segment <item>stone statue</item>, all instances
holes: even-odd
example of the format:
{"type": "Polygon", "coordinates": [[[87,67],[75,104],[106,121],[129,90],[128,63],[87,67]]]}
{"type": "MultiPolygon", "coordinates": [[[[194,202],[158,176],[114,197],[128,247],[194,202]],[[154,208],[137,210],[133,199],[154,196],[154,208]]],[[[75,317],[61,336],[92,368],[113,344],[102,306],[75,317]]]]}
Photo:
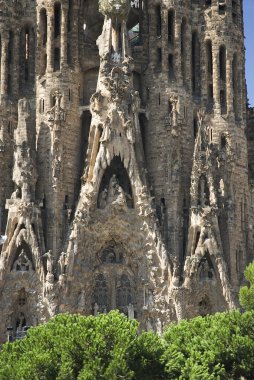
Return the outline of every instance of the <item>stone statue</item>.
{"type": "Polygon", "coordinates": [[[129,319],[133,319],[135,318],[134,315],[134,309],[133,304],[129,304],[127,307],[128,311],[128,317],[129,319]]]}
{"type": "Polygon", "coordinates": [[[114,173],[110,180],[109,184],[107,200],[107,204],[117,204],[126,205],[126,201],[125,194],[122,188],[119,184],[119,183],[115,174],[114,173]]]}
{"type": "Polygon", "coordinates": [[[49,250],[45,255],[45,256],[47,259],[47,272],[48,274],[52,274],[53,272],[53,254],[51,250],[49,250]]]}
{"type": "Polygon", "coordinates": [[[111,123],[109,118],[108,116],[103,127],[102,135],[100,139],[100,142],[103,142],[110,141],[111,137],[111,123]]]}
{"type": "Polygon", "coordinates": [[[160,318],[157,318],[156,322],[156,326],[157,334],[160,336],[162,336],[163,331],[162,330],[162,323],[160,318]]]}
{"type": "Polygon", "coordinates": [[[26,254],[23,248],[18,258],[15,262],[13,267],[14,267],[16,271],[26,272],[30,270],[31,268],[31,263],[26,254]]]}
{"type": "Polygon", "coordinates": [[[94,316],[97,316],[99,311],[99,307],[97,303],[95,303],[94,306],[94,316]]]}
{"type": "Polygon", "coordinates": [[[86,303],[86,299],[85,292],[84,290],[81,290],[81,292],[79,296],[78,305],[79,309],[83,311],[85,307],[86,303]]]}
{"type": "Polygon", "coordinates": [[[17,325],[17,330],[18,332],[22,331],[22,329],[25,325],[25,316],[23,312],[20,312],[17,320],[16,327],[17,325]]]}
{"type": "Polygon", "coordinates": [[[55,127],[53,128],[57,131],[59,128],[59,124],[66,119],[66,112],[62,109],[60,105],[61,103],[62,93],[61,95],[60,91],[56,91],[54,95],[55,97],[55,105],[47,112],[48,114],[48,121],[51,122],[55,123],[55,127]]]}
{"type": "Polygon", "coordinates": [[[149,331],[147,332],[152,331],[153,332],[154,331],[153,328],[152,321],[150,317],[149,317],[146,322],[146,331],[149,331]]]}
{"type": "Polygon", "coordinates": [[[11,198],[12,199],[20,199],[21,197],[21,192],[19,188],[18,188],[12,193],[11,198]]]}
{"type": "Polygon", "coordinates": [[[64,252],[62,252],[59,259],[60,272],[61,275],[64,275],[66,271],[66,253],[64,252]]]}

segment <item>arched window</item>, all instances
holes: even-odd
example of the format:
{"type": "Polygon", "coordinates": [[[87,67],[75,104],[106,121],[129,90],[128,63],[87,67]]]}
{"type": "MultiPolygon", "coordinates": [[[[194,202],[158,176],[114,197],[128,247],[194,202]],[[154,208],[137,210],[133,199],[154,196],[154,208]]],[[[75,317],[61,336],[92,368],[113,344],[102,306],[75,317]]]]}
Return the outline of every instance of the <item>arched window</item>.
{"type": "Polygon", "coordinates": [[[181,30],[181,68],[183,81],[184,85],[186,81],[186,48],[187,30],[187,23],[185,18],[182,19],[181,30]]]}
{"type": "Polygon", "coordinates": [[[54,6],[54,36],[56,39],[59,35],[60,37],[61,27],[61,5],[60,3],[56,3],[54,6]]]}
{"type": "Polygon", "coordinates": [[[238,16],[237,5],[237,0],[232,0],[232,16],[233,22],[237,24],[238,20],[238,16]]]}
{"type": "Polygon", "coordinates": [[[155,9],[156,17],[156,32],[158,37],[161,36],[162,28],[161,11],[161,6],[159,5],[157,5],[155,9]]]}
{"type": "Polygon", "coordinates": [[[194,31],[192,35],[192,90],[195,95],[199,94],[200,90],[200,47],[199,42],[198,35],[196,31],[194,31]]]}
{"type": "Polygon", "coordinates": [[[221,46],[219,52],[219,70],[221,83],[220,84],[220,97],[221,113],[222,115],[227,113],[227,101],[226,82],[226,50],[225,46],[221,46]]]}
{"type": "Polygon", "coordinates": [[[197,119],[198,118],[194,117],[193,122],[193,132],[194,140],[196,139],[198,132],[198,124],[197,119]]]}
{"type": "Polygon", "coordinates": [[[73,18],[73,2],[72,0],[68,0],[68,5],[69,3],[68,10],[68,17],[67,28],[68,32],[70,32],[72,28],[73,18]]]}
{"type": "Polygon", "coordinates": [[[174,45],[175,31],[175,15],[174,10],[169,10],[168,15],[168,40],[169,44],[174,45]]]}
{"type": "Polygon", "coordinates": [[[60,70],[60,50],[58,47],[54,49],[54,71],[56,71],[60,70]]]}
{"type": "Polygon", "coordinates": [[[213,103],[213,64],[212,45],[211,40],[207,40],[206,43],[206,58],[207,78],[207,95],[208,107],[212,107],[213,103]]]}
{"type": "Polygon", "coordinates": [[[236,117],[238,113],[237,105],[238,106],[238,68],[238,63],[237,56],[235,53],[233,57],[232,68],[232,75],[233,93],[233,104],[235,115],[236,117]]]}
{"type": "Polygon", "coordinates": [[[40,30],[41,44],[44,48],[46,46],[47,40],[47,16],[46,9],[42,8],[40,12],[40,30]]]}
{"type": "Polygon", "coordinates": [[[127,275],[123,274],[121,277],[120,281],[120,285],[117,289],[117,296],[116,303],[117,307],[121,308],[122,307],[127,307],[128,305],[133,303],[132,298],[131,288],[131,284],[129,279],[127,275]]]}
{"type": "Polygon", "coordinates": [[[108,298],[108,289],[106,280],[103,274],[99,273],[101,274],[97,274],[95,281],[94,296],[94,303],[96,303],[100,309],[102,311],[108,308],[109,301],[108,298]]]}
{"type": "Polygon", "coordinates": [[[226,50],[225,46],[221,46],[219,52],[219,57],[220,73],[220,79],[224,81],[226,80],[226,50]]]}
{"type": "Polygon", "coordinates": [[[169,54],[168,59],[168,69],[169,79],[172,80],[174,79],[174,58],[173,54],[169,54]]]}

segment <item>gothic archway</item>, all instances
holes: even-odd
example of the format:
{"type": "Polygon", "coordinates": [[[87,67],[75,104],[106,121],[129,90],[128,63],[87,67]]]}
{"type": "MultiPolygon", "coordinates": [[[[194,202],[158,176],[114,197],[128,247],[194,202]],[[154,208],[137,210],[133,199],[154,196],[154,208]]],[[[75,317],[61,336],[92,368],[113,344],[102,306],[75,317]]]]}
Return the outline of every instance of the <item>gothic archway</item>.
{"type": "Polygon", "coordinates": [[[111,162],[110,166],[107,167],[103,175],[102,180],[100,186],[99,195],[97,203],[98,208],[105,208],[106,205],[113,202],[115,198],[120,197],[120,196],[124,198],[124,201],[129,208],[133,208],[134,206],[133,204],[132,189],[129,177],[127,171],[124,166],[119,156],[115,156],[111,162]]]}

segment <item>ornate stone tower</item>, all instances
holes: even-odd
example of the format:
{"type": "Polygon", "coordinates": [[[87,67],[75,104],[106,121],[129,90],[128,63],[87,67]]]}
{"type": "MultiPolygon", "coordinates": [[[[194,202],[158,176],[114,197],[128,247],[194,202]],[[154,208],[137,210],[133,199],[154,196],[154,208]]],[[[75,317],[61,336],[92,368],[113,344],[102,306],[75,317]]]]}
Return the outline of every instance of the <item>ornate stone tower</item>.
{"type": "Polygon", "coordinates": [[[26,326],[41,323],[57,313],[66,311],[88,315],[117,308],[131,318],[138,318],[143,328],[160,332],[169,321],[232,308],[238,305],[236,296],[246,264],[253,258],[252,201],[248,180],[247,142],[245,137],[246,113],[242,4],[241,0],[186,0],[176,2],[172,0],[97,0],[36,1],[31,4],[24,1],[9,7],[3,1],[0,22],[1,44],[0,165],[1,242],[0,271],[0,336],[4,341],[7,328],[13,336],[22,334],[26,326]]]}

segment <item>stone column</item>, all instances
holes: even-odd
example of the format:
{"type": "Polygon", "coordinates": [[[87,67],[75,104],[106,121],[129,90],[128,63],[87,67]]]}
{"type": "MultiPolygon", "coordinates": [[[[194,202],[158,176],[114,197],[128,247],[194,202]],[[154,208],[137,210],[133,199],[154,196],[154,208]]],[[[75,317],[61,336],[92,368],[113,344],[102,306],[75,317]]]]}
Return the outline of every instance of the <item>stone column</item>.
{"type": "Polygon", "coordinates": [[[8,86],[8,56],[9,38],[9,34],[7,33],[2,33],[2,41],[1,60],[1,103],[3,103],[3,100],[7,98],[8,86]]]}
{"type": "Polygon", "coordinates": [[[47,50],[46,48],[47,54],[47,72],[53,72],[54,68],[54,9],[53,7],[49,7],[47,10],[48,17],[47,18],[47,50]]]}
{"type": "Polygon", "coordinates": [[[219,51],[218,47],[214,47],[214,45],[212,49],[213,59],[213,86],[214,104],[214,108],[215,112],[219,112],[220,114],[220,82],[219,63],[219,51]]]}
{"type": "Polygon", "coordinates": [[[68,10],[64,7],[62,7],[61,14],[61,62],[60,64],[61,70],[66,66],[67,62],[67,28],[68,10]]]}

